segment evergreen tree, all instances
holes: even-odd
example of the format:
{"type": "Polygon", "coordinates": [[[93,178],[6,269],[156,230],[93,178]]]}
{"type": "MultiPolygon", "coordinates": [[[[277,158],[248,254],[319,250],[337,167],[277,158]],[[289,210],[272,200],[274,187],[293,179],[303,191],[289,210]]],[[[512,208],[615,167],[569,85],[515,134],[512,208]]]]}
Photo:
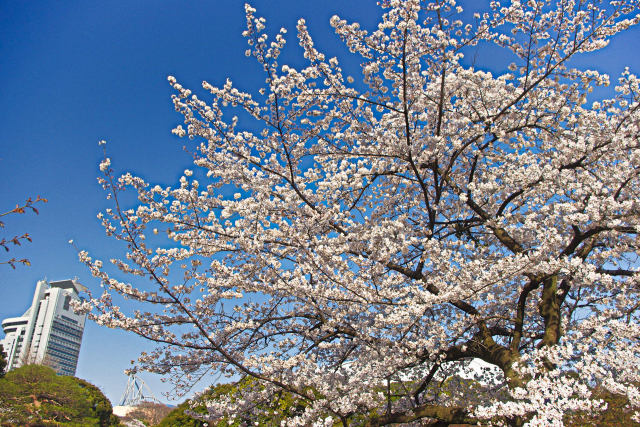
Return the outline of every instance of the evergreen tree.
{"type": "Polygon", "coordinates": [[[58,376],[51,367],[39,365],[27,365],[9,372],[0,381],[0,423],[12,425],[56,425],[60,424],[81,426],[92,425],[107,426],[119,424],[119,420],[111,414],[111,405],[101,392],[94,386],[83,380],[68,376],[58,376]]]}

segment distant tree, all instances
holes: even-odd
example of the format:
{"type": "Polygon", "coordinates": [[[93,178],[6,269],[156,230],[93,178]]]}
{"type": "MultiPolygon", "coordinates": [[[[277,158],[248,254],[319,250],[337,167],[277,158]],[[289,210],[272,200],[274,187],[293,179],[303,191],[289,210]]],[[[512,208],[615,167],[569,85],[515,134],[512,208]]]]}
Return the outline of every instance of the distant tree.
{"type": "Polygon", "coordinates": [[[512,424],[557,425],[569,411],[604,411],[605,406],[589,392],[596,385],[627,396],[634,411],[640,410],[640,272],[640,79],[628,69],[613,78],[595,69],[611,43],[622,42],[621,33],[640,22],[640,0],[557,0],[465,1],[466,11],[453,0],[380,0],[381,18],[370,30],[334,15],[330,23],[361,66],[354,79],[336,59],[319,51],[303,19],[297,22],[297,39],[305,60],[291,65],[282,63],[287,31],[270,34],[255,9],[246,4],[247,55],[255,58],[263,88],[248,92],[229,79],[219,85],[203,82],[203,94],[195,94],[170,76],[174,105],[184,122],[173,131],[192,140],[194,163],[174,187],[156,185],[129,173],[117,177],[106,154],[100,165],[101,181],[115,205],[100,216],[108,235],[124,242],[125,253],[106,264],[81,251],[80,257],[101,280],[106,292],[82,305],[99,324],[122,328],[158,343],[156,351],[140,356],[141,367],[190,383],[210,371],[253,378],[254,384],[208,402],[211,419],[251,419],[285,394],[301,401],[306,410],[282,415],[289,425],[435,423],[486,423],[490,419],[512,424]],[[500,391],[468,405],[473,393],[460,381],[455,390],[443,390],[441,370],[480,358],[500,371],[489,379],[500,391]],[[579,369],[580,376],[566,377],[568,369],[579,369]]]}
{"type": "Polygon", "coordinates": [[[106,426],[119,425],[119,420],[106,415],[107,408],[102,400],[106,400],[99,390],[85,381],[73,377],[57,375],[53,369],[43,365],[26,365],[7,373],[0,381],[0,424],[5,425],[55,425],[60,423],[80,426],[89,425],[106,426]]]}
{"type": "Polygon", "coordinates": [[[155,426],[173,410],[172,408],[162,403],[145,401],[135,406],[135,408],[126,414],[122,421],[130,419],[136,419],[143,422],[146,425],[155,426]]]}
{"type": "MultiPolygon", "coordinates": [[[[16,205],[16,207],[10,210],[0,214],[0,218],[13,214],[23,214],[30,210],[36,214],[39,213],[38,209],[33,205],[39,202],[46,203],[48,199],[42,198],[39,194],[34,201],[30,196],[23,205],[16,205]]],[[[17,235],[9,238],[0,238],[0,245],[7,253],[10,249],[10,245],[17,246],[21,246],[21,242],[27,241],[32,242],[30,235],[26,232],[21,235],[17,235]]],[[[5,261],[0,261],[0,264],[8,264],[14,269],[16,268],[16,264],[20,263],[29,267],[30,261],[26,258],[19,259],[11,258],[5,261]]],[[[0,220],[0,228],[4,228],[5,226],[4,222],[0,220]]]]}

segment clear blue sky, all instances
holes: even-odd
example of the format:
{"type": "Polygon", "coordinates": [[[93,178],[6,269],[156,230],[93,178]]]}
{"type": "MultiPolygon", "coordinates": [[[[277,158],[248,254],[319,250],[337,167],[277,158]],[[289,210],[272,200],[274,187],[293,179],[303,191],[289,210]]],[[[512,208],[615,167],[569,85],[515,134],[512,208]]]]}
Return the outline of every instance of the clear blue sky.
{"type": "MultiPolygon", "coordinates": [[[[172,185],[190,163],[190,156],[181,150],[184,141],[170,134],[170,130],[182,121],[170,101],[172,91],[165,78],[174,74],[182,85],[198,92],[202,80],[220,84],[229,76],[241,87],[252,88],[263,79],[254,63],[244,56],[244,2],[235,0],[152,1],[148,0],[99,2],[90,0],[57,2],[0,0],[0,210],[7,211],[30,196],[43,195],[50,202],[40,206],[40,215],[5,216],[6,228],[1,232],[3,237],[29,232],[34,241],[6,255],[30,258],[32,267],[0,266],[0,318],[20,315],[30,303],[36,281],[45,277],[51,280],[78,277],[81,283],[98,293],[98,283],[78,261],[76,252],[67,242],[72,238],[79,247],[104,260],[122,252],[106,237],[95,215],[109,205],[96,181],[101,152],[96,142],[106,139],[115,171],[132,171],[155,183],[172,185]]],[[[327,22],[334,13],[371,27],[379,15],[375,0],[323,1],[262,0],[252,2],[274,32],[282,26],[289,28],[289,45],[285,57],[300,59],[295,44],[295,24],[298,17],[305,17],[319,48],[335,56],[344,52],[327,22]]],[[[124,390],[126,380],[123,371],[141,350],[150,346],[140,338],[87,323],[77,374],[102,388],[114,404],[124,390]]],[[[616,39],[606,53],[584,58],[580,62],[617,76],[626,64],[639,71],[640,30],[636,29],[616,39]]],[[[142,375],[158,395],[171,388],[152,375],[142,375]]]]}

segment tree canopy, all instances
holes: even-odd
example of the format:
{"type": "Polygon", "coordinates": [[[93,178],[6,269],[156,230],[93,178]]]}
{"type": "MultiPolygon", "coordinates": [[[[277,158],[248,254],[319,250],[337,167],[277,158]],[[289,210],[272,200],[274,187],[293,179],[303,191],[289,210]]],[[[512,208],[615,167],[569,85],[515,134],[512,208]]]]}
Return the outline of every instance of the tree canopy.
{"type": "Polygon", "coordinates": [[[491,422],[537,425],[561,424],[565,413],[603,411],[607,404],[590,390],[596,388],[627,397],[631,408],[639,409],[640,342],[638,338],[640,194],[640,81],[629,69],[616,77],[575,66],[572,58],[606,48],[612,37],[640,21],[638,0],[582,1],[565,0],[493,2],[472,17],[452,0],[384,0],[378,28],[368,30],[335,16],[329,23],[361,65],[361,75],[348,76],[338,61],[317,50],[303,18],[297,22],[297,38],[307,64],[298,68],[278,62],[287,40],[285,29],[271,36],[254,8],[246,6],[248,48],[267,84],[251,94],[229,80],[219,87],[204,81],[204,95],[196,95],[169,76],[174,105],[185,121],[173,133],[193,139],[194,170],[186,170],[175,188],[155,185],[127,172],[118,178],[106,154],[100,165],[101,182],[116,205],[100,216],[108,235],[127,244],[126,256],[112,259],[113,269],[82,250],[79,257],[105,285],[105,293],[81,305],[99,324],[126,329],[158,343],[157,351],[140,356],[140,367],[169,376],[186,388],[208,371],[252,377],[257,386],[241,389],[241,399],[222,395],[206,404],[211,419],[229,416],[258,418],[279,393],[288,393],[304,402],[304,411],[289,413],[283,422],[293,425],[383,425],[424,420],[442,423],[491,422]],[[470,372],[491,391],[478,395],[463,386],[439,392],[449,379],[478,358],[495,368],[470,372]],[[139,305],[135,311],[116,303],[116,293],[139,305]],[[491,53],[498,49],[509,59],[502,66],[491,53]],[[123,192],[134,190],[138,204],[132,207],[123,192]]]}
{"type": "MultiPolygon", "coordinates": [[[[207,402],[214,399],[224,398],[233,400],[241,398],[246,390],[256,387],[263,388],[259,383],[250,377],[246,377],[233,383],[225,383],[216,385],[199,394],[195,398],[185,401],[168,414],[156,427],[202,427],[205,423],[199,417],[207,414],[207,402]]],[[[294,414],[301,414],[305,408],[304,401],[289,393],[283,392],[274,396],[270,402],[260,402],[255,404],[261,409],[250,414],[244,414],[220,417],[209,421],[208,425],[212,427],[234,427],[254,424],[272,426],[279,426],[282,421],[294,414]]]]}
{"type": "Polygon", "coordinates": [[[112,414],[112,407],[109,401],[97,387],[84,380],[74,377],[57,375],[52,368],[41,365],[26,365],[9,372],[0,381],[0,424],[5,425],[70,425],[85,426],[89,425],[102,426],[119,425],[119,419],[112,414]]]}

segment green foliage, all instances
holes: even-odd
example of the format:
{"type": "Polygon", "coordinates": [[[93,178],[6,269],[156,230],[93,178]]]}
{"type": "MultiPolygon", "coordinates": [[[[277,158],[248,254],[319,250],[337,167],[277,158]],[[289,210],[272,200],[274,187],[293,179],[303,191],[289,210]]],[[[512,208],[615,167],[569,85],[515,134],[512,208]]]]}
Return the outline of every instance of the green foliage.
{"type": "Polygon", "coordinates": [[[102,392],[99,388],[83,379],[71,377],[69,377],[74,379],[79,386],[85,390],[90,404],[93,417],[97,419],[100,427],[119,425],[119,420],[117,416],[113,414],[113,409],[111,403],[102,392]]]}
{"type": "Polygon", "coordinates": [[[156,426],[159,427],[204,427],[204,421],[192,417],[186,414],[185,411],[190,410],[198,413],[205,414],[206,410],[203,404],[199,404],[195,407],[191,409],[190,401],[185,401],[174,409],[156,426]]]}
{"type": "MultiPolygon", "coordinates": [[[[190,411],[200,414],[206,414],[207,412],[204,401],[226,395],[233,400],[241,390],[252,387],[263,387],[254,380],[246,377],[236,383],[226,384],[221,384],[214,386],[200,396],[197,400],[183,402],[163,419],[157,427],[176,427],[180,426],[193,427],[204,427],[204,422],[187,415],[184,411],[190,411]]],[[[236,427],[244,425],[257,423],[262,426],[279,426],[283,419],[304,410],[306,404],[289,393],[281,392],[273,401],[266,403],[257,402],[252,419],[238,418],[234,419],[224,418],[207,424],[211,427],[236,427]]]]}
{"type": "MultiPolygon", "coordinates": [[[[207,413],[204,401],[217,398],[225,395],[233,400],[240,395],[240,391],[255,387],[260,388],[262,387],[256,380],[247,377],[235,383],[227,384],[220,384],[212,387],[195,400],[183,402],[164,418],[157,426],[162,427],[203,427],[205,422],[190,416],[185,412],[194,412],[203,415],[207,413]]],[[[207,424],[212,427],[238,427],[244,425],[252,425],[257,422],[260,426],[279,426],[281,421],[305,410],[306,403],[289,393],[281,392],[270,402],[256,402],[255,409],[250,417],[230,419],[224,418],[207,424]]],[[[454,376],[442,382],[436,387],[432,385],[425,391],[423,396],[434,402],[442,401],[471,401],[473,397],[488,393],[488,390],[476,381],[464,379],[454,376]],[[464,393],[459,392],[464,389],[464,393]]],[[[399,399],[404,388],[416,386],[407,384],[391,382],[388,390],[380,390],[381,393],[389,393],[390,401],[394,402],[399,399]]],[[[374,412],[352,414],[349,418],[350,423],[357,425],[364,424],[369,417],[382,414],[374,412]]]]}
{"type": "Polygon", "coordinates": [[[53,426],[57,425],[82,426],[105,426],[118,425],[119,421],[111,413],[111,405],[98,388],[85,381],[73,377],[57,375],[53,369],[40,365],[27,365],[8,373],[0,381],[0,424],[5,425],[32,425],[53,426]]]}

